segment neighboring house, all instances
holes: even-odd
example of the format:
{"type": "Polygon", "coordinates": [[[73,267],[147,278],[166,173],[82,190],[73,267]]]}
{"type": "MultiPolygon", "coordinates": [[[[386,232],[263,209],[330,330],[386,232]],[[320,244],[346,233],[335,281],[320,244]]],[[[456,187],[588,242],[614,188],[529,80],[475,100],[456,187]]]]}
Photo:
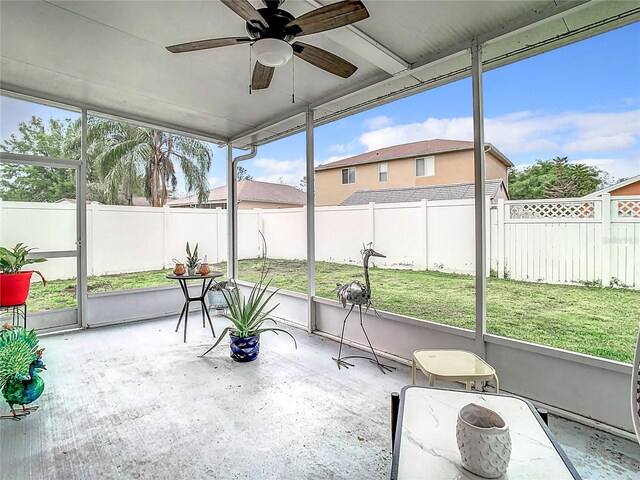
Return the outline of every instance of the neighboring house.
{"type": "MultiPolygon", "coordinates": [[[[370,203],[393,203],[418,202],[424,199],[428,201],[449,200],[474,199],[474,183],[461,183],[457,184],[435,185],[420,187],[392,188],[373,190],[361,190],[354,193],[341,202],[340,206],[364,205],[370,203]]],[[[496,202],[499,198],[508,199],[508,193],[504,182],[501,178],[496,180],[487,180],[485,187],[485,194],[489,197],[491,202],[496,202]]]]}
{"type": "Polygon", "coordinates": [[[611,197],[619,196],[640,195],[640,175],[637,175],[628,179],[590,194],[586,195],[585,198],[594,198],[599,197],[603,194],[608,193],[611,197]]]}
{"type": "MultiPolygon", "coordinates": [[[[356,191],[465,183],[474,183],[474,166],[473,141],[463,141],[435,139],[384,148],[316,167],[315,172],[316,202],[317,206],[330,205],[338,205],[356,191]]],[[[508,168],[513,167],[512,162],[492,145],[485,143],[486,178],[501,180],[508,186],[508,168]]]]}
{"type": "MultiPolygon", "coordinates": [[[[240,180],[238,184],[237,192],[238,198],[238,209],[244,209],[263,208],[267,209],[290,208],[300,207],[306,204],[306,193],[288,185],[248,180],[240,180]]],[[[197,195],[193,195],[182,199],[171,200],[167,203],[170,207],[195,208],[227,208],[227,185],[211,189],[206,204],[199,206],[197,195]]]]}

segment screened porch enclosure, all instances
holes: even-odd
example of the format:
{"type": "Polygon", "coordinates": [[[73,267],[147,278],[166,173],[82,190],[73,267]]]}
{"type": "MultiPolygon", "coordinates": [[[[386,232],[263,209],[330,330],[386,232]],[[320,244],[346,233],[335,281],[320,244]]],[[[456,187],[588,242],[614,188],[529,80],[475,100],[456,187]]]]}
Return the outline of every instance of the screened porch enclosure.
{"type": "MultiPolygon", "coordinates": [[[[191,432],[220,456],[244,455],[246,450],[229,451],[210,431],[228,439],[251,425],[212,424],[208,413],[215,411],[216,397],[255,394],[253,407],[241,414],[255,413],[258,427],[283,434],[282,423],[297,422],[314,428],[286,443],[296,458],[281,450],[262,467],[262,478],[273,478],[283,462],[292,461],[299,475],[361,477],[375,470],[374,479],[388,475],[390,446],[385,439],[389,393],[409,383],[408,366],[414,350],[451,348],[473,351],[499,371],[501,390],[525,397],[555,414],[619,434],[631,473],[640,460],[632,439],[629,390],[632,369],[630,364],[487,333],[487,279],[493,267],[488,233],[506,210],[503,201],[492,207],[485,194],[483,73],[640,20],[640,2],[581,1],[563,2],[541,0],[513,2],[364,2],[372,17],[361,24],[312,36],[314,43],[359,65],[349,80],[317,73],[309,64],[296,64],[294,103],[291,72],[277,71],[270,89],[248,93],[248,45],[216,50],[213,54],[170,55],[164,46],[197,38],[236,35],[245,25],[221,2],[163,2],[161,9],[144,2],[3,2],[0,6],[0,84],[2,95],[71,110],[80,117],[81,141],[77,158],[56,158],[0,152],[1,163],[72,169],[76,176],[75,204],[62,207],[72,212],[71,244],[47,252],[55,262],[73,262],[77,303],[74,308],[33,314],[34,326],[51,335],[41,339],[62,351],[70,343],[78,355],[89,356],[90,377],[105,375],[117,384],[119,378],[135,387],[136,372],[142,372],[150,410],[138,401],[118,419],[116,397],[110,399],[105,417],[96,403],[46,438],[59,444],[46,450],[3,448],[13,472],[29,478],[25,464],[54,461],[58,478],[79,478],[97,473],[100,464],[83,467],[87,451],[99,451],[101,433],[90,423],[96,418],[107,427],[106,442],[126,434],[122,450],[112,449],[103,460],[110,477],[126,472],[158,472],[164,455],[189,450],[189,425],[203,419],[191,432]],[[237,167],[270,143],[303,131],[305,136],[306,206],[297,211],[296,236],[305,253],[306,293],[281,290],[274,296],[278,318],[301,340],[298,350],[285,346],[285,339],[265,339],[265,353],[256,369],[236,371],[220,352],[205,360],[195,357],[209,342],[200,336],[199,315],[192,320],[197,341],[184,345],[169,334],[180,312],[183,292],[175,285],[91,293],[87,282],[100,254],[89,240],[96,217],[118,209],[87,204],[87,128],[89,116],[116,119],[207,142],[220,147],[226,165],[227,211],[208,212],[206,219],[215,225],[215,261],[225,263],[225,277],[236,278],[244,295],[252,287],[238,268],[244,235],[236,188],[237,167]],[[318,296],[315,265],[328,240],[316,231],[326,212],[315,206],[314,129],[351,115],[468,77],[473,81],[469,104],[473,114],[475,197],[465,208],[465,227],[475,232],[464,262],[472,276],[472,328],[462,328],[388,311],[365,312],[364,320],[378,355],[397,363],[398,371],[385,375],[363,364],[344,372],[325,360],[337,349],[345,311],[338,301],[318,296]],[[173,424],[180,434],[173,447],[170,437],[162,449],[144,454],[144,465],[124,454],[146,440],[135,431],[135,421],[173,424]],[[172,378],[159,372],[183,358],[185,364],[171,375],[206,376],[207,399],[197,398],[193,409],[171,389],[172,378]],[[336,434],[322,422],[342,418],[351,428],[336,434]],[[339,460],[329,460],[313,442],[322,436],[327,452],[339,452],[339,460]],[[92,359],[86,342],[106,342],[92,359]],[[122,350],[126,361],[118,373],[118,358],[108,349],[122,350]],[[84,438],[71,439],[73,430],[91,427],[84,438]],[[344,388],[357,399],[354,407],[345,401],[344,388]],[[293,391],[297,411],[286,410],[293,391]],[[318,405],[328,389],[330,398],[326,406],[318,405]],[[376,399],[369,406],[360,389],[376,399]],[[79,463],[64,462],[70,452],[79,463]],[[163,360],[163,348],[171,353],[163,360]],[[70,329],[87,330],[60,334],[70,329]]],[[[191,464],[184,457],[174,475],[225,477],[212,462],[191,464]]],[[[348,348],[365,350],[369,347],[357,321],[347,323],[344,335],[348,348]]],[[[69,415],[82,403],[75,385],[57,405],[69,415]]],[[[289,1],[282,7],[298,16],[327,2],[289,1]]],[[[166,231],[171,213],[148,210],[157,231],[166,231]]],[[[100,380],[101,395],[135,395],[100,380]]],[[[51,430],[54,412],[43,408],[38,428],[51,430]]],[[[287,252],[287,226],[270,249],[287,252]]],[[[504,277],[504,244],[494,266],[504,277]]],[[[502,218],[502,230],[515,229],[518,219],[502,218]]],[[[60,350],[53,356],[57,368],[64,368],[65,356],[60,350]]],[[[15,436],[26,421],[1,428],[15,436]]],[[[270,451],[260,441],[253,448],[267,459],[270,451]]],[[[425,232],[421,259],[428,262],[428,239],[425,232]]],[[[342,183],[351,183],[352,171],[341,172],[342,183]]],[[[158,258],[165,257],[164,245],[154,245],[158,258]]],[[[69,372],[80,375],[79,366],[70,361],[69,372]]],[[[153,248],[142,237],[137,248],[153,248]]],[[[117,254],[105,268],[117,268],[117,254]]],[[[232,417],[234,404],[223,404],[232,417]]],[[[369,207],[354,215],[370,215],[369,207]]],[[[195,388],[189,381],[179,388],[195,388]]],[[[584,461],[584,473],[593,467],[584,461]]]]}

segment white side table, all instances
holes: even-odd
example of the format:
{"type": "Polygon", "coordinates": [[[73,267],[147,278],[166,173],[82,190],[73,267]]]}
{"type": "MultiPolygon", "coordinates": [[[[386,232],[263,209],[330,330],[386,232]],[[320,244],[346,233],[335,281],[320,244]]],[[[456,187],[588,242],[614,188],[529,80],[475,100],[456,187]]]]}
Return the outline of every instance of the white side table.
{"type": "Polygon", "coordinates": [[[416,385],[416,369],[419,368],[429,379],[429,386],[434,386],[436,379],[451,381],[465,381],[467,391],[471,389],[471,381],[495,380],[496,388],[496,393],[499,393],[499,380],[494,368],[472,352],[461,350],[418,350],[413,353],[412,372],[412,385],[416,385]]]}

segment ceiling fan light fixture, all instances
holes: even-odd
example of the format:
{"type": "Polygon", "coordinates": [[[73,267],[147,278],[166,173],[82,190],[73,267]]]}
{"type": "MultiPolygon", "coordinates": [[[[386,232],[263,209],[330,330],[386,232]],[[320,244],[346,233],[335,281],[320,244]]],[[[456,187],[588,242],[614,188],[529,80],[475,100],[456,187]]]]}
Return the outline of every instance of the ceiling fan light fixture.
{"type": "Polygon", "coordinates": [[[286,64],[291,58],[293,54],[292,46],[288,43],[282,40],[270,38],[264,38],[255,42],[252,47],[254,54],[259,62],[263,65],[269,67],[280,67],[286,64]]]}

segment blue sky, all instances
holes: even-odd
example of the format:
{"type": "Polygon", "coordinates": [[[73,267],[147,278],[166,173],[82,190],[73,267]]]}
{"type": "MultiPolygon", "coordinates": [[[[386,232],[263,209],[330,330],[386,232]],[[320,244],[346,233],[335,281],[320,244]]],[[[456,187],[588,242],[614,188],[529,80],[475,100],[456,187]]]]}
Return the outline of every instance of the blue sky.
{"type": "MultiPolygon", "coordinates": [[[[640,174],[640,22],[532,58],[484,73],[485,137],[520,167],[533,164],[535,160],[566,156],[572,161],[590,164],[609,172],[615,179],[640,174]]],[[[472,140],[472,110],[471,79],[466,79],[367,111],[318,128],[315,132],[315,159],[319,164],[391,145],[434,138],[472,140]]],[[[297,184],[304,174],[304,134],[299,134],[259,148],[257,157],[242,164],[256,179],[297,184]]],[[[0,131],[3,139],[14,130],[17,123],[33,114],[44,116],[58,115],[55,110],[3,98],[0,131]]],[[[214,148],[214,161],[209,176],[212,187],[225,184],[225,150],[214,148]]]]}

